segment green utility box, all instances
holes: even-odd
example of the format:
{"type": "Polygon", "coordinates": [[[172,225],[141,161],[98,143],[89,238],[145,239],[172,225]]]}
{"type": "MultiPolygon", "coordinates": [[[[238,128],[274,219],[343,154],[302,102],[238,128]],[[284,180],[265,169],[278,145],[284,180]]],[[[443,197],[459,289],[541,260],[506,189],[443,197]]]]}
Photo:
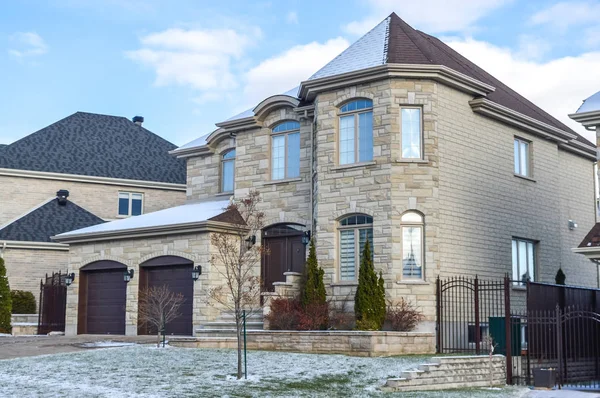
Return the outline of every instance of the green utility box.
{"type": "MultiPolygon", "coordinates": [[[[506,355],[507,350],[506,349],[507,344],[506,337],[506,321],[505,317],[489,317],[489,328],[490,334],[496,347],[495,346],[494,354],[499,354],[506,355]]],[[[522,347],[521,340],[521,320],[517,318],[513,318],[511,321],[511,356],[520,356],[522,347]]]]}

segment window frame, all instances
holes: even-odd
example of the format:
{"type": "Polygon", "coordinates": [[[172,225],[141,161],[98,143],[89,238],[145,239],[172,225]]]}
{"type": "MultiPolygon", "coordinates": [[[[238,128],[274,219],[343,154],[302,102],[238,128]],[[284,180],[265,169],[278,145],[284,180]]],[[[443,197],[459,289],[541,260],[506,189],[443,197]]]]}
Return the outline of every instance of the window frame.
{"type": "Polygon", "coordinates": [[[533,178],[532,147],[532,141],[523,138],[518,136],[514,136],[513,145],[513,171],[515,176],[527,178],[533,178]],[[523,167],[523,164],[521,164],[521,156],[522,144],[527,145],[526,158],[525,160],[527,169],[527,173],[523,174],[521,171],[523,167]],[[518,143],[518,158],[515,154],[515,144],[518,143]],[[517,171],[517,166],[519,167],[519,171],[517,171]]]}
{"type": "Polygon", "coordinates": [[[399,114],[400,122],[399,124],[400,128],[399,141],[400,139],[400,160],[409,162],[412,161],[424,160],[424,136],[423,117],[424,119],[423,111],[423,107],[421,106],[401,105],[399,114]],[[419,112],[419,148],[420,152],[418,157],[405,158],[403,154],[403,122],[402,111],[405,109],[417,109],[419,112]]]}
{"type": "Polygon", "coordinates": [[[220,153],[220,174],[219,193],[233,193],[235,190],[235,166],[237,157],[236,148],[230,148],[220,153]],[[233,163],[232,188],[232,190],[224,190],[225,180],[224,176],[225,170],[225,163],[233,163]],[[233,158],[225,159],[225,156],[231,152],[235,152],[233,158]]]}
{"type": "MultiPolygon", "coordinates": [[[[352,214],[348,214],[338,219],[337,223],[338,225],[337,232],[338,242],[338,249],[337,251],[339,263],[338,270],[338,281],[344,283],[358,282],[358,276],[361,256],[360,245],[360,230],[366,230],[370,229],[373,241],[374,241],[373,228],[373,217],[367,214],[361,213],[354,213],[352,214]],[[354,277],[351,279],[344,279],[342,276],[342,258],[341,254],[342,244],[342,232],[352,230],[354,231],[354,277]],[[363,216],[371,218],[371,222],[369,223],[350,225],[341,225],[342,221],[353,216],[363,216]]],[[[373,244],[372,244],[371,250],[373,257],[374,255],[373,244]]]]}
{"type": "Polygon", "coordinates": [[[144,206],[145,202],[144,197],[144,192],[124,191],[118,191],[117,196],[118,200],[117,201],[117,216],[120,218],[126,218],[134,216],[133,214],[132,216],[133,195],[141,195],[141,206],[140,215],[144,215],[144,206]],[[120,214],[119,203],[121,199],[121,194],[128,194],[128,214],[120,214]]]}
{"type": "Polygon", "coordinates": [[[400,224],[401,230],[401,278],[404,281],[425,281],[425,242],[425,218],[424,214],[416,210],[408,210],[401,214],[401,220],[400,224]],[[410,277],[404,275],[404,228],[418,228],[420,232],[420,239],[421,245],[420,249],[421,259],[421,277],[410,277]],[[420,216],[420,221],[404,220],[402,219],[407,215],[413,215],[412,214],[420,216]]]}
{"type": "Polygon", "coordinates": [[[373,152],[374,130],[373,119],[373,110],[374,112],[373,100],[369,98],[353,98],[353,99],[346,101],[338,107],[338,136],[337,143],[338,147],[337,154],[337,165],[342,166],[353,165],[363,163],[372,162],[374,157],[373,152]],[[342,135],[341,130],[341,118],[350,116],[350,114],[354,116],[353,122],[354,132],[354,161],[347,163],[341,163],[341,139],[342,135]],[[372,150],[370,159],[366,160],[360,160],[360,137],[359,114],[371,113],[371,146],[372,150]],[[350,111],[342,111],[343,107],[351,103],[360,101],[365,100],[370,102],[370,106],[366,108],[358,109],[350,111]]]}
{"type": "Polygon", "coordinates": [[[511,240],[511,273],[513,281],[513,285],[518,286],[523,286],[527,283],[521,280],[520,253],[519,243],[521,242],[526,244],[526,251],[525,255],[527,271],[527,281],[534,282],[536,281],[536,277],[538,273],[537,265],[538,253],[538,241],[516,237],[513,236],[511,240]],[[529,248],[531,244],[532,265],[529,264],[530,257],[529,254],[529,248]],[[515,278],[515,257],[517,260],[516,268],[518,278],[515,278]],[[530,268],[533,272],[533,276],[529,275],[530,268]],[[515,244],[517,249],[516,253],[514,252],[515,244]]]}
{"type": "Polygon", "coordinates": [[[296,120],[286,120],[276,123],[271,129],[270,161],[270,177],[271,181],[279,181],[296,178],[300,178],[300,156],[301,140],[300,142],[301,134],[300,130],[301,128],[300,122],[296,120]],[[278,137],[280,136],[284,136],[284,174],[283,178],[274,178],[273,157],[273,148],[274,138],[278,137]],[[299,139],[298,156],[298,175],[289,177],[288,173],[289,151],[288,139],[290,134],[298,134],[299,139]],[[274,129],[283,124],[288,122],[294,122],[299,124],[297,129],[286,130],[277,132],[274,132],[274,129]]]}

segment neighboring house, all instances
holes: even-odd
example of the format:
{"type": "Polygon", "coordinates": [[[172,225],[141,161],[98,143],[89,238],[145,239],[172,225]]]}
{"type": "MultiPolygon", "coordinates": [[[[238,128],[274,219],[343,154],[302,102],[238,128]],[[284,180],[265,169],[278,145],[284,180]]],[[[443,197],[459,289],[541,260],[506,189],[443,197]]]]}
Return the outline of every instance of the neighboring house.
{"type": "Polygon", "coordinates": [[[594,145],[437,39],[414,29],[393,13],[296,89],[264,99],[252,109],[217,124],[218,129],[170,153],[187,161],[188,204],[132,219],[116,221],[59,235],[55,240],[70,244],[70,268],[79,276],[68,292],[67,333],[138,333],[137,304],[139,289],[169,279],[173,289],[183,293],[189,304],[180,317],[182,327],[167,329],[168,333],[192,334],[192,330],[220,317],[220,307],[207,304],[207,292],[222,281],[211,260],[210,233],[228,228],[222,209],[231,195],[241,199],[252,190],[260,190],[267,222],[259,240],[271,250],[255,273],[262,275],[266,292],[285,280],[284,271],[303,271],[306,253],[301,238],[310,232],[316,239],[319,265],[324,269],[328,295],[338,301],[353,300],[361,251],[367,239],[373,243],[375,269],[383,274],[388,299],[408,298],[427,315],[422,330],[433,330],[436,278],[460,275],[500,278],[507,273],[517,280],[552,281],[560,266],[571,283],[597,287],[597,267],[570,251],[594,224],[594,145]],[[111,326],[97,323],[99,307],[111,315],[111,326]],[[195,284],[191,277],[192,266],[202,265],[203,274],[195,284]],[[123,282],[123,271],[133,269],[136,276],[127,284],[123,282]],[[575,220],[579,227],[570,230],[568,220],[575,220]],[[118,299],[107,302],[109,292],[118,299]]]}
{"type": "Polygon", "coordinates": [[[51,241],[50,236],[108,221],[154,211],[185,203],[185,163],[168,155],[176,146],[140,126],[144,118],[137,117],[135,123],[123,117],[78,112],[11,144],[0,147],[0,253],[5,259],[11,288],[31,291],[37,299],[40,291],[40,280],[48,273],[61,271],[66,272],[68,268],[68,246],[51,241]]]}

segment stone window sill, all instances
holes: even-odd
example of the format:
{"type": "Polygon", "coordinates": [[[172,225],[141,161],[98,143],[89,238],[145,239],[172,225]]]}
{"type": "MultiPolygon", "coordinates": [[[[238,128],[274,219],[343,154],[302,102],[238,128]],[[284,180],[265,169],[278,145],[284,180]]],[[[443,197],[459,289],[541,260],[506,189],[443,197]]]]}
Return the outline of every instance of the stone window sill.
{"type": "Polygon", "coordinates": [[[530,177],[525,176],[521,175],[515,173],[514,176],[521,179],[533,182],[536,182],[536,180],[530,177]]]}
{"type": "Polygon", "coordinates": [[[339,282],[329,284],[331,287],[342,286],[358,286],[358,282],[356,281],[337,281],[339,282]]]}
{"type": "Polygon", "coordinates": [[[263,183],[263,185],[268,185],[283,184],[293,182],[298,182],[304,180],[300,177],[298,177],[296,178],[282,179],[278,180],[274,180],[268,181],[263,183]]]}
{"type": "Polygon", "coordinates": [[[424,164],[428,164],[429,162],[429,160],[421,159],[397,159],[396,158],[395,163],[409,163],[424,164]]]}
{"type": "Polygon", "coordinates": [[[526,286],[513,285],[512,288],[512,290],[519,291],[525,291],[527,290],[526,286]]]}
{"type": "Polygon", "coordinates": [[[233,196],[234,194],[234,192],[232,191],[228,192],[221,192],[216,194],[215,196],[233,196]]]}
{"type": "Polygon", "coordinates": [[[369,166],[377,164],[376,161],[370,161],[368,162],[363,162],[350,164],[335,166],[330,168],[331,171],[336,171],[362,167],[369,166]]]}
{"type": "Polygon", "coordinates": [[[429,285],[431,284],[427,281],[421,280],[401,280],[394,282],[399,285],[429,285]]]}

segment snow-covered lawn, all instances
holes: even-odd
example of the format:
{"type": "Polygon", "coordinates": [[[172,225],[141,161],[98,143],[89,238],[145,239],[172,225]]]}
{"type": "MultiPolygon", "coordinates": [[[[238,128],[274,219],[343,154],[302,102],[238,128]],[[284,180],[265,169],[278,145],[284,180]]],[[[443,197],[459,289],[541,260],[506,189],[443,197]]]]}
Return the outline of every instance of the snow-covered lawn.
{"type": "MultiPolygon", "coordinates": [[[[402,369],[409,369],[427,361],[426,357],[362,358],[337,355],[320,355],[250,351],[248,357],[249,379],[238,381],[234,379],[236,355],[233,350],[188,349],[168,347],[160,350],[150,346],[133,345],[114,348],[92,349],[75,353],[51,355],[4,360],[0,361],[0,397],[166,397],[275,396],[279,397],[318,396],[339,397],[392,395],[379,392],[377,388],[384,384],[387,377],[397,376],[402,369]]],[[[403,394],[408,397],[523,397],[528,389],[508,387],[503,389],[478,389],[447,392],[403,394]]]]}

